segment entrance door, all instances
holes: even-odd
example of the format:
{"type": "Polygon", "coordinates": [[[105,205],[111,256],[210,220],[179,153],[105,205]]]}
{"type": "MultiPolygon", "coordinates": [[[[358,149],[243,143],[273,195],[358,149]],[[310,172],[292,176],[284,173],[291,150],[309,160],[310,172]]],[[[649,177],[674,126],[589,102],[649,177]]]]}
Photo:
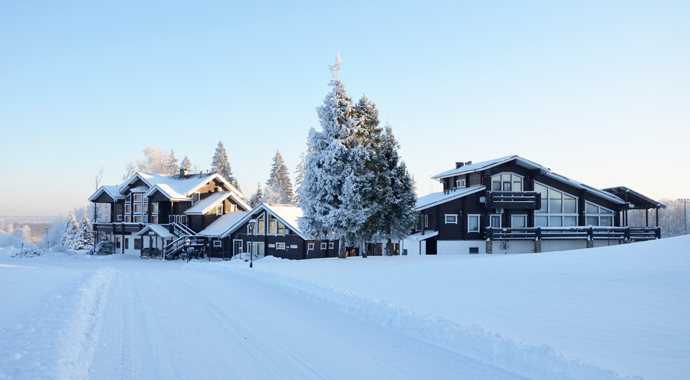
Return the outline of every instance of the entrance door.
{"type": "Polygon", "coordinates": [[[511,218],[511,227],[514,228],[523,228],[527,227],[527,215],[512,215],[511,218]]]}
{"type": "Polygon", "coordinates": [[[236,255],[238,255],[242,253],[242,249],[243,241],[241,240],[233,240],[233,256],[236,255]]]}

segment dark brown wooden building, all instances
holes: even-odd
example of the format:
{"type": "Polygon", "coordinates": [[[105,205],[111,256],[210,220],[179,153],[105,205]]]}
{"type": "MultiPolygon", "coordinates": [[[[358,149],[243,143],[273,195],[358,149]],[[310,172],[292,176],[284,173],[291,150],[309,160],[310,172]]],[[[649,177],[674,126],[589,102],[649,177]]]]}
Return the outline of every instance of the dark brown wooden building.
{"type": "Polygon", "coordinates": [[[338,251],[338,241],[329,241],[311,240],[301,232],[297,221],[303,214],[299,207],[292,205],[262,204],[249,211],[225,215],[198,234],[207,238],[207,244],[211,249],[211,256],[227,258],[252,252],[257,257],[272,256],[289,259],[297,259],[337,257],[338,251]]]}
{"type": "Polygon", "coordinates": [[[167,175],[136,173],[119,186],[101,186],[88,200],[95,203],[105,203],[110,205],[109,221],[94,222],[94,230],[105,233],[117,253],[153,256],[162,256],[174,246],[178,246],[188,237],[193,237],[224,215],[241,211],[250,211],[250,207],[244,200],[241,193],[220,175],[207,173],[190,174],[182,169],[178,175],[167,175]]]}
{"type": "Polygon", "coordinates": [[[594,247],[660,238],[659,227],[632,228],[627,225],[628,209],[657,210],[666,206],[624,187],[600,190],[556,173],[545,167],[516,155],[513,155],[479,163],[457,162],[455,168],[431,177],[443,184],[443,192],[429,194],[418,199],[416,209],[419,215],[417,232],[406,239],[403,248],[410,254],[507,253],[538,252],[594,247]]]}

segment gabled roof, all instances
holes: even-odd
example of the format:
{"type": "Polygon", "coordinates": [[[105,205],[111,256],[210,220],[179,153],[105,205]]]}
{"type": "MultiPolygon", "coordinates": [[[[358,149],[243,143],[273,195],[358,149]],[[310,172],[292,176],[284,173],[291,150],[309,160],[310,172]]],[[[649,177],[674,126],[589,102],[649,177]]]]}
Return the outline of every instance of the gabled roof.
{"type": "Polygon", "coordinates": [[[249,212],[240,220],[220,236],[225,237],[234,232],[246,223],[251,220],[253,216],[259,211],[265,211],[272,215],[285,226],[294,232],[304,240],[309,240],[303,234],[299,228],[298,219],[304,215],[300,207],[294,205],[274,204],[269,204],[261,203],[249,212]]]}
{"type": "Polygon", "coordinates": [[[162,225],[158,224],[149,224],[139,232],[134,235],[137,236],[141,236],[148,235],[148,232],[151,231],[157,235],[162,238],[175,238],[176,236],[170,232],[167,228],[162,225]]]}
{"type": "Polygon", "coordinates": [[[605,191],[598,189],[553,172],[548,168],[516,155],[512,155],[481,162],[446,171],[431,177],[438,180],[459,175],[463,175],[486,170],[509,162],[515,160],[516,164],[531,170],[536,169],[541,170],[543,175],[577,188],[591,193],[617,204],[625,204],[625,201],[614,195],[605,191]]]}
{"type": "Polygon", "coordinates": [[[231,195],[231,192],[227,191],[223,192],[219,192],[213,193],[207,197],[199,201],[194,205],[190,208],[185,211],[184,210],[184,214],[191,215],[203,215],[210,211],[218,204],[222,202],[231,195]]]}
{"type": "Polygon", "coordinates": [[[105,193],[115,200],[121,200],[125,198],[122,194],[120,194],[118,190],[119,186],[118,185],[112,186],[104,186],[99,187],[99,188],[88,200],[92,202],[96,200],[101,194],[105,193]]]}
{"type": "Polygon", "coordinates": [[[208,226],[203,230],[198,233],[198,235],[208,236],[215,237],[219,237],[232,228],[244,218],[249,212],[239,211],[225,214],[216,220],[208,226]]]}
{"type": "Polygon", "coordinates": [[[485,185],[459,189],[433,193],[427,195],[419,198],[417,200],[415,211],[419,211],[463,197],[472,194],[485,190],[485,185]]]}

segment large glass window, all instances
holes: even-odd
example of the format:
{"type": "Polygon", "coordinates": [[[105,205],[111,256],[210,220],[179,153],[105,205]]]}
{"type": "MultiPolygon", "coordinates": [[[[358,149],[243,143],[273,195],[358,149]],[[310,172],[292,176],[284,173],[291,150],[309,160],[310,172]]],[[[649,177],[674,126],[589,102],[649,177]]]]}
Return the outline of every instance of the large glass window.
{"type": "Polygon", "coordinates": [[[135,194],[134,197],[134,201],[137,202],[141,202],[142,200],[142,194],[135,194]]]}
{"type": "Polygon", "coordinates": [[[491,183],[492,181],[492,191],[523,191],[523,177],[515,174],[509,173],[503,173],[492,176],[491,183]]]}
{"type": "Polygon", "coordinates": [[[586,202],[586,221],[587,225],[594,226],[603,226],[608,227],[613,226],[613,220],[614,212],[610,210],[590,202],[586,202]]]}
{"type": "Polygon", "coordinates": [[[577,226],[578,222],[577,205],[577,198],[571,195],[539,183],[535,182],[534,187],[535,191],[540,192],[541,196],[541,206],[539,210],[535,210],[535,227],[548,227],[577,226]],[[537,216],[539,214],[543,215],[537,216]]]}
{"type": "Polygon", "coordinates": [[[258,228],[258,234],[264,234],[265,228],[265,222],[263,214],[262,216],[258,218],[258,225],[257,230],[258,228]]]}
{"type": "Polygon", "coordinates": [[[269,233],[271,234],[275,234],[276,232],[276,221],[274,217],[273,216],[269,216],[269,233]]]}

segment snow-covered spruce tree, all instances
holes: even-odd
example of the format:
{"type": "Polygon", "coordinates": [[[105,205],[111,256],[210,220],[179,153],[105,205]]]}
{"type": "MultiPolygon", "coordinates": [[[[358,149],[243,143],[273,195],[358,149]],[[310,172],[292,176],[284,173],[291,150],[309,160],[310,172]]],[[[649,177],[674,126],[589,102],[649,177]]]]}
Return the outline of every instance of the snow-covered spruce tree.
{"type": "Polygon", "coordinates": [[[299,204],[301,200],[299,193],[300,188],[301,188],[304,175],[306,168],[306,156],[303,151],[300,156],[300,161],[296,169],[295,176],[295,189],[293,197],[293,204],[299,204]]]}
{"type": "Polygon", "coordinates": [[[211,169],[214,173],[218,173],[240,191],[239,185],[236,178],[233,175],[226,151],[221,140],[218,144],[216,149],[212,160],[211,169]]]}
{"type": "Polygon", "coordinates": [[[273,162],[268,180],[267,181],[267,189],[266,193],[268,194],[269,192],[268,188],[271,188],[270,192],[275,195],[275,202],[266,202],[268,203],[291,204],[293,196],[292,184],[289,176],[289,172],[278,149],[273,159],[273,162]]]}
{"type": "Polygon", "coordinates": [[[82,218],[80,228],[80,232],[78,235],[78,240],[76,249],[87,250],[93,247],[93,239],[94,237],[92,224],[88,217],[88,209],[84,207],[84,214],[82,218]]]}
{"type": "MultiPolygon", "coordinates": [[[[380,235],[380,227],[387,196],[387,192],[390,192],[388,179],[390,174],[383,155],[382,146],[383,140],[382,129],[379,125],[378,110],[373,102],[372,103],[364,94],[356,106],[356,113],[357,127],[355,131],[358,146],[362,149],[365,156],[363,165],[358,168],[357,176],[362,179],[368,179],[361,188],[363,205],[369,212],[366,220],[362,226],[359,237],[366,242],[372,240],[376,235],[380,235]]],[[[366,249],[361,255],[366,258],[366,249]]]]}
{"type": "Polygon", "coordinates": [[[354,244],[369,213],[365,208],[362,196],[362,189],[371,178],[359,176],[367,155],[360,146],[356,133],[357,126],[356,112],[351,99],[346,93],[342,82],[338,76],[341,60],[338,54],[335,65],[330,66],[333,79],[328,84],[334,88],[326,97],[323,104],[317,110],[322,131],[318,132],[312,129],[309,135],[309,143],[312,150],[306,158],[306,169],[299,194],[301,201],[300,205],[304,215],[299,221],[300,228],[309,236],[315,239],[334,238],[339,239],[339,257],[346,258],[346,247],[354,244]]]}
{"type": "Polygon", "coordinates": [[[258,185],[257,191],[256,192],[252,194],[251,198],[249,200],[249,205],[253,208],[260,204],[263,197],[263,191],[262,193],[260,182],[256,185],[258,185]]]}
{"type": "Polygon", "coordinates": [[[167,174],[175,174],[179,173],[179,168],[178,161],[175,157],[173,148],[172,150],[171,148],[169,155],[168,153],[166,162],[167,170],[167,174]]]}
{"type": "Polygon", "coordinates": [[[285,193],[283,188],[279,186],[275,185],[267,185],[264,191],[263,195],[260,199],[260,203],[275,204],[284,204],[284,203],[288,197],[285,193]]]}
{"type": "Polygon", "coordinates": [[[61,245],[67,249],[74,250],[77,244],[78,238],[79,233],[80,235],[80,228],[74,213],[74,210],[72,209],[69,214],[65,229],[61,239],[61,245]]]}
{"type": "Polygon", "coordinates": [[[185,170],[191,171],[192,167],[192,164],[189,158],[185,155],[180,165],[180,169],[187,169],[185,170]]]}

